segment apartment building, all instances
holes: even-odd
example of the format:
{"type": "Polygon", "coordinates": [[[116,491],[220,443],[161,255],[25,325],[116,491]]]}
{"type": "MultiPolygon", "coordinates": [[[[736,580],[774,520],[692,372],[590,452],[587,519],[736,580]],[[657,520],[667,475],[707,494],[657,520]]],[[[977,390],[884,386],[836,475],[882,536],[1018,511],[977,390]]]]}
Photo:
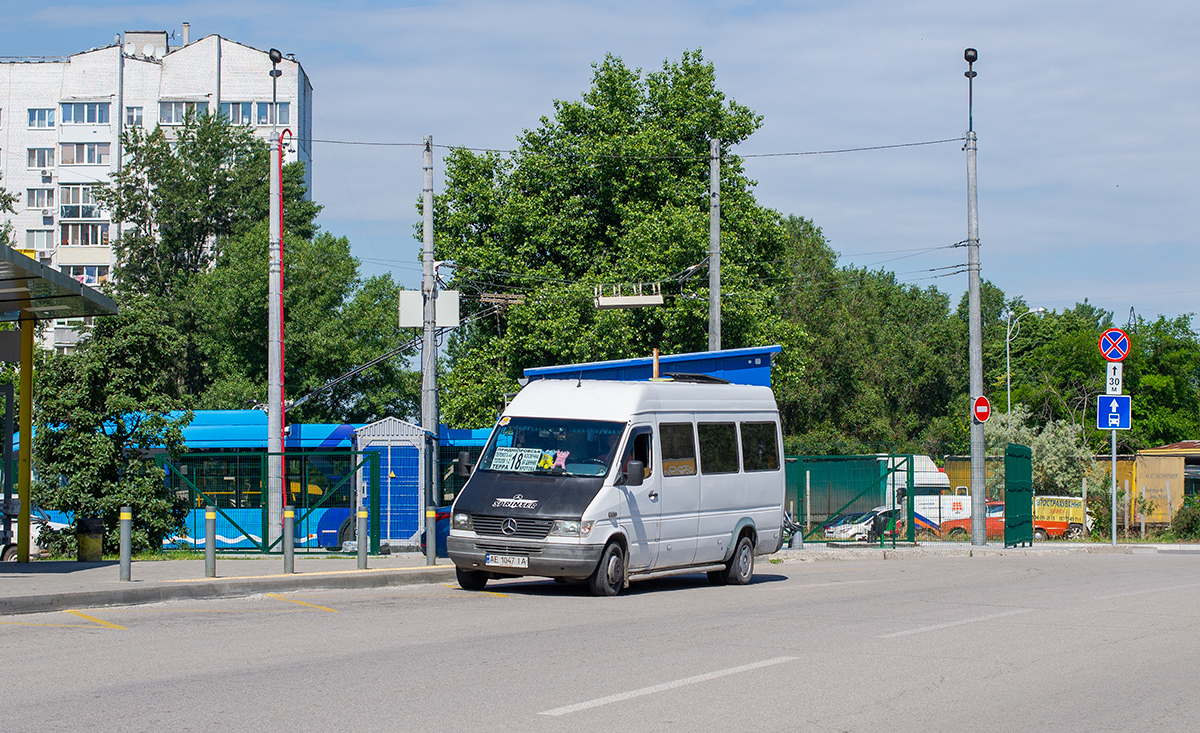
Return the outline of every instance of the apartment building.
{"type": "MultiPolygon", "coordinates": [[[[285,152],[285,161],[303,160],[311,191],[311,121],[312,87],[300,63],[289,54],[278,65],[276,107],[272,107],[272,64],[268,53],[212,34],[191,42],[186,22],[176,45],[168,31],[128,31],[116,37],[113,44],[64,57],[0,58],[0,186],[19,196],[16,215],[5,215],[12,222],[17,243],[28,255],[92,286],[108,281],[114,265],[113,243],[120,234],[108,213],[95,204],[91,188],[118,170],[122,160],[120,133],[131,125],[150,129],[159,124],[168,132],[182,124],[188,110],[223,115],[252,129],[257,136],[269,141],[275,130],[291,129],[296,139],[285,152]]],[[[78,339],[73,323],[59,322],[47,335],[46,347],[68,352],[78,339]]]]}

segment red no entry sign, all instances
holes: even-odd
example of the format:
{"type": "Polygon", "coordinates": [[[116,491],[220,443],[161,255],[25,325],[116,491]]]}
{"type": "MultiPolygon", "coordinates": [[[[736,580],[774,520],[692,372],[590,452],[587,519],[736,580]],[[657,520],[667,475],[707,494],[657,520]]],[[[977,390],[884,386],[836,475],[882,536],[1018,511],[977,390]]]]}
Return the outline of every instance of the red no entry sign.
{"type": "Polygon", "coordinates": [[[991,412],[991,406],[989,400],[983,396],[979,396],[973,401],[972,412],[974,419],[981,423],[985,422],[989,419],[991,412]]]}
{"type": "Polygon", "coordinates": [[[1120,362],[1128,355],[1130,346],[1129,336],[1120,328],[1109,328],[1101,336],[1099,342],[1099,350],[1106,360],[1110,362],[1120,362]]]}

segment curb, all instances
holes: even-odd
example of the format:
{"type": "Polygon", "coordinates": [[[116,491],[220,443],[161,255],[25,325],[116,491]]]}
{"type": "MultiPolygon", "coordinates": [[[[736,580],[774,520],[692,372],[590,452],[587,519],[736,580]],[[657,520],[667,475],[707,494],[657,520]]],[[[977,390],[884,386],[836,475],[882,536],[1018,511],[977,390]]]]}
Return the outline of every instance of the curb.
{"type": "MultiPolygon", "coordinates": [[[[819,546],[814,543],[811,549],[798,549],[784,548],[768,557],[783,563],[870,559],[911,559],[937,557],[1008,557],[1095,554],[1135,554],[1132,546],[1091,546],[1085,545],[1058,547],[1026,548],[1006,548],[995,546],[929,546],[885,548],[863,546],[830,548],[823,543],[819,546]]],[[[1158,552],[1151,547],[1141,552],[1158,552]]]]}
{"type": "Polygon", "coordinates": [[[243,597],[269,592],[284,592],[312,589],[355,589],[451,582],[455,580],[454,565],[432,567],[355,571],[341,573],[307,574],[253,578],[223,578],[180,581],[140,581],[154,584],[127,587],[0,598],[0,615],[14,615],[111,606],[135,605],[168,601],[243,597]]]}

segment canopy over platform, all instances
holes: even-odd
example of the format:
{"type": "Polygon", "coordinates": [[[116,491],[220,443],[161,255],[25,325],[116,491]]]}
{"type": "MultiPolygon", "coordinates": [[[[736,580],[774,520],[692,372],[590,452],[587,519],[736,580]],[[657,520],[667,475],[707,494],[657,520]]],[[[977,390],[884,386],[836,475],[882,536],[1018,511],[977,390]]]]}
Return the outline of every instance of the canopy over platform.
{"type": "MultiPolygon", "coordinates": [[[[118,314],[118,305],[112,299],[58,271],[43,265],[30,257],[7,246],[0,245],[0,322],[19,322],[20,330],[0,332],[0,360],[20,362],[20,372],[17,413],[20,420],[20,438],[17,472],[19,501],[14,502],[11,492],[11,462],[5,454],[2,521],[0,525],[0,543],[10,542],[12,515],[17,518],[17,561],[28,563],[30,544],[32,411],[34,332],[37,320],[113,315],[118,314]]],[[[11,445],[11,435],[5,435],[5,443],[11,445]]]]}
{"type": "Polygon", "coordinates": [[[38,320],[110,315],[117,314],[118,307],[116,302],[92,288],[11,248],[0,245],[0,321],[38,320]]]}

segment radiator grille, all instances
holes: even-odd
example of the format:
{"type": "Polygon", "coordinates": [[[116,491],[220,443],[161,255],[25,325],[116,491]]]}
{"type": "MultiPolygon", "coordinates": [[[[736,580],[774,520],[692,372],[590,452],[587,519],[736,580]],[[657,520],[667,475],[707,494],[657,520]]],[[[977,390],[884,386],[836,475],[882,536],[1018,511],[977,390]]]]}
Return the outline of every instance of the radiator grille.
{"type": "Polygon", "coordinates": [[[553,520],[526,518],[518,518],[472,515],[472,522],[476,533],[482,535],[540,540],[547,536],[553,520]],[[505,532],[506,525],[511,531],[505,532]]]}

